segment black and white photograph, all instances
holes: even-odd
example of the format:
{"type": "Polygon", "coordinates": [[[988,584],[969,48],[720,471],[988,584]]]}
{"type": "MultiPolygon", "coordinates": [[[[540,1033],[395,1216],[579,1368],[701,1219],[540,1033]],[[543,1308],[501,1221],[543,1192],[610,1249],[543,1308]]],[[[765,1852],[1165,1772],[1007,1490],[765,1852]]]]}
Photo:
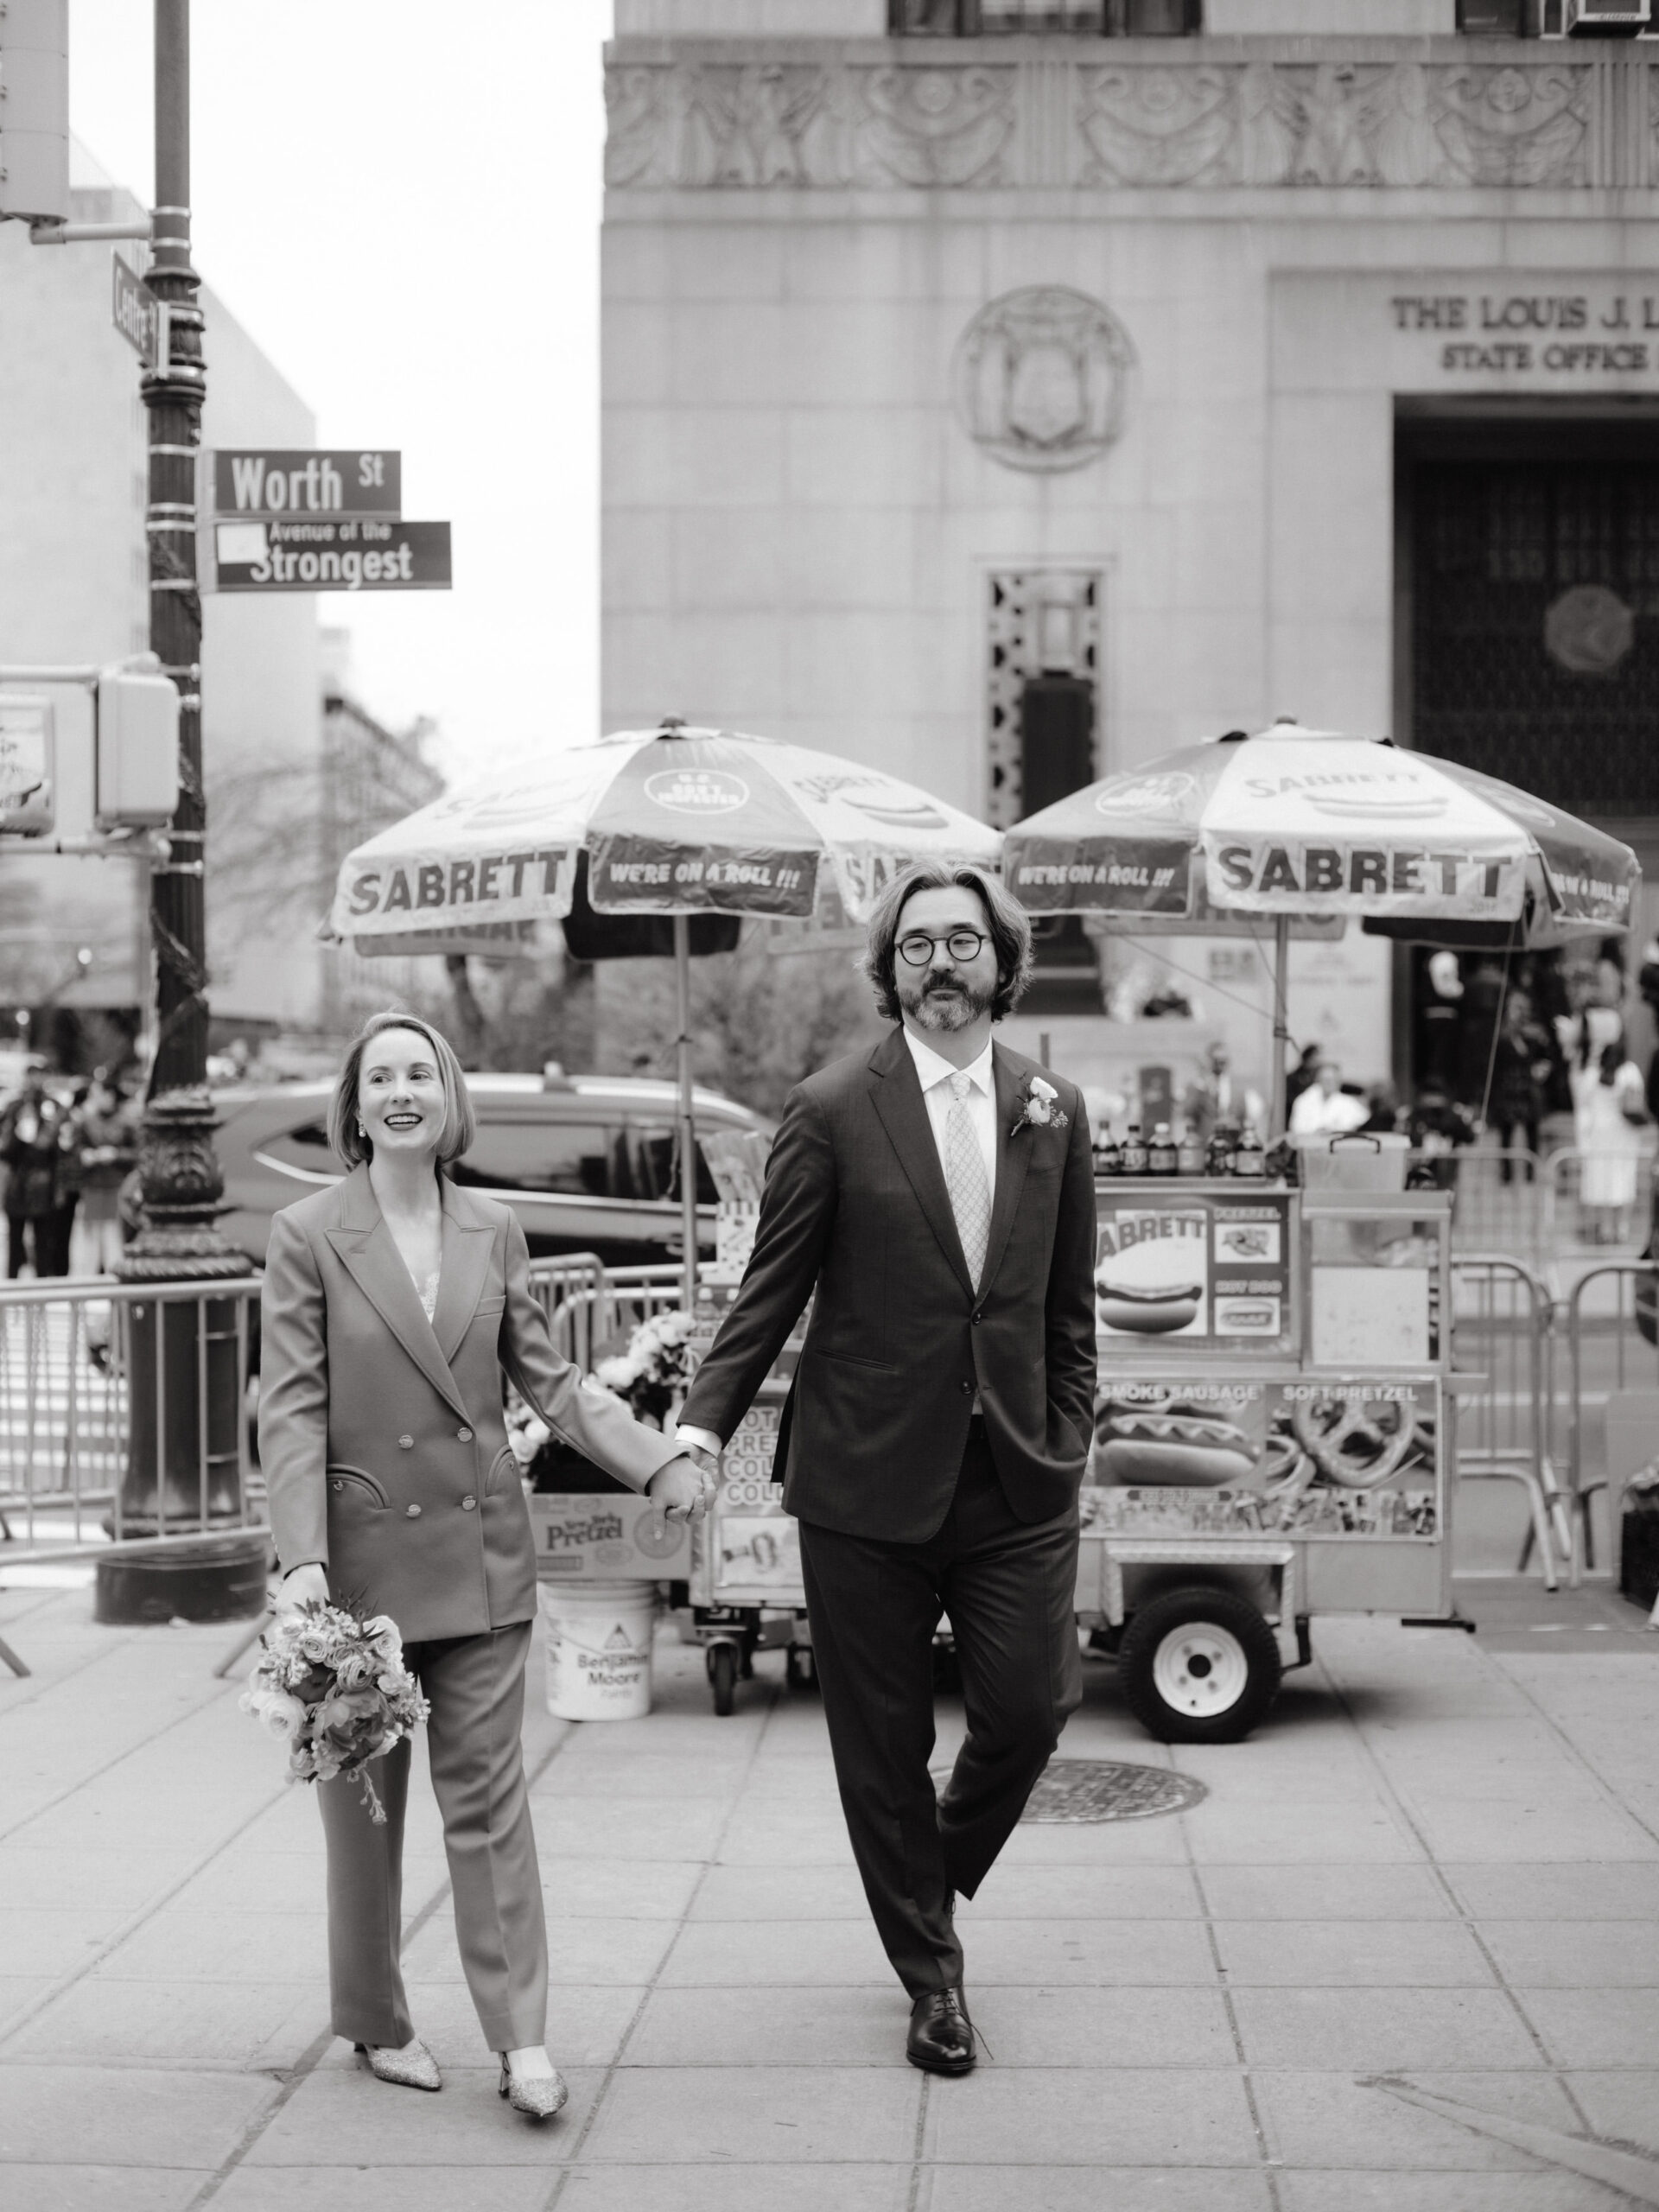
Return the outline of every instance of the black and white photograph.
{"type": "Polygon", "coordinates": [[[0,4],[0,2201],[20,2212],[1605,2212],[1659,2199],[1659,0],[35,0],[0,4]]]}

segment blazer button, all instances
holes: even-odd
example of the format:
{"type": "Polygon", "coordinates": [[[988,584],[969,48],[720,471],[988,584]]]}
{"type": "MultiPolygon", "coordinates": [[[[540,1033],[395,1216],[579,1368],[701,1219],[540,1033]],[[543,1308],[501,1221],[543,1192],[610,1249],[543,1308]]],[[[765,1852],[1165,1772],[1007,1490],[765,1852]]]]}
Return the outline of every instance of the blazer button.
{"type": "Polygon", "coordinates": [[[982,1313],[976,1312],[971,1317],[972,1324],[978,1325],[983,1321],[984,1316],[982,1313]]]}
{"type": "Polygon", "coordinates": [[[411,1435],[403,1434],[397,1440],[400,1449],[409,1450],[413,1448],[415,1440],[411,1435]]]}
{"type": "Polygon", "coordinates": [[[474,1440],[474,1433],[470,1427],[463,1427],[457,1430],[456,1433],[458,1440],[467,1444],[474,1440]]]}
{"type": "Polygon", "coordinates": [[[476,1503],[475,1497],[468,1493],[461,1501],[461,1510],[469,1511],[474,1509],[476,1503]]]}
{"type": "Polygon", "coordinates": [[[335,1492],[343,1492],[344,1484],[342,1480],[335,1479],[331,1485],[335,1492]]]}
{"type": "Polygon", "coordinates": [[[971,1394],[975,1386],[971,1381],[964,1380],[960,1386],[961,1391],[964,1394],[971,1394]]]}
{"type": "Polygon", "coordinates": [[[412,1518],[420,1516],[423,1510],[419,1503],[410,1503],[406,1509],[406,1516],[412,1518]]]}

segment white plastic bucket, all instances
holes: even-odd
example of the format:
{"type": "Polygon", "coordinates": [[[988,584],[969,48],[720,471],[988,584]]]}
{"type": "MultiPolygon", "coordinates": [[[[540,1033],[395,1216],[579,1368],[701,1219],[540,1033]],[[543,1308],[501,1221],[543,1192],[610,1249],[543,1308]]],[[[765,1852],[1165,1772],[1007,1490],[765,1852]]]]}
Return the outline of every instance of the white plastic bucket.
{"type": "Polygon", "coordinates": [[[620,1719],[644,1716],[652,1709],[651,1664],[652,1625],[657,1608],[657,1591],[653,1582],[628,1581],[567,1584],[543,1581],[538,1584],[539,1605],[545,1622],[547,1704],[552,1716],[574,1719],[620,1719]]]}

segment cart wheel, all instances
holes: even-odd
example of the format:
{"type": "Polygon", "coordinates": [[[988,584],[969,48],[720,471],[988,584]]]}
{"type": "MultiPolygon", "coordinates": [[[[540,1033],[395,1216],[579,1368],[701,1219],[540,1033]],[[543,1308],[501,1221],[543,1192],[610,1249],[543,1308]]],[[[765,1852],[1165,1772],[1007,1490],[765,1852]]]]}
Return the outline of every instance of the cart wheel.
{"type": "Polygon", "coordinates": [[[815,1656],[810,1646],[791,1646],[788,1651],[786,1661],[786,1680],[790,1688],[804,1692],[814,1690],[817,1686],[815,1656]]]}
{"type": "Polygon", "coordinates": [[[734,1711],[735,1682],[737,1675],[737,1656],[734,1648],[728,1643],[711,1646],[708,1659],[708,1669],[713,1688],[714,1711],[718,1717],[729,1717],[734,1711]]]}
{"type": "Polygon", "coordinates": [[[1120,1675],[1128,1707],[1153,1738],[1164,1742],[1225,1743],[1241,1741],[1266,1714],[1279,1688],[1281,1668],[1277,1643],[1271,1629],[1255,1607],[1228,1591],[1192,1586],[1160,1595],[1135,1614],[1123,1635],[1119,1651],[1120,1675]]]}

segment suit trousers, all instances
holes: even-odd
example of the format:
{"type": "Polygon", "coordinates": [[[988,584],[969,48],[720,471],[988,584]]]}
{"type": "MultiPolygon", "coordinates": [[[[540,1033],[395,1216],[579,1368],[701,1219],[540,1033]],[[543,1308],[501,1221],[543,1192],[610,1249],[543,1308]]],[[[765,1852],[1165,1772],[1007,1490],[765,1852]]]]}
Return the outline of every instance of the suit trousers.
{"type": "MultiPolygon", "coordinates": [[[[527,1621],[479,1636],[406,1645],[405,1658],[431,1704],[427,1732],[430,1773],[442,1817],[461,1961],[487,2046],[494,2051],[538,2045],[546,2036],[547,1955],[543,1898],[521,1749],[524,1669],[532,1629],[527,1621]]],[[[406,1739],[369,1770],[386,1810],[385,1825],[373,1823],[359,1781],[339,1778],[317,1784],[327,1846],[331,2013],[334,2032],[359,2044],[401,2046],[414,2034],[401,1972],[402,1854],[410,1758],[406,1739]]]]}
{"type": "Polygon", "coordinates": [[[803,1522],[799,1535],[814,1649],[837,1779],[854,1852],[877,1929],[897,1974],[912,1997],[963,1980],[963,1956],[950,1910],[950,1892],[973,1896],[1011,1833],[1082,1694],[1074,1608],[1079,1525],[1076,1510],[1034,1526],[1020,1522],[1005,1500],[980,1420],[975,1418],[944,1522],[931,1539],[918,1545],[871,1541],[803,1522]],[[931,1643],[942,1612],[948,1612],[959,1659],[968,1732],[942,1796],[937,1796],[928,1765],[935,1741],[931,1643]]]}

